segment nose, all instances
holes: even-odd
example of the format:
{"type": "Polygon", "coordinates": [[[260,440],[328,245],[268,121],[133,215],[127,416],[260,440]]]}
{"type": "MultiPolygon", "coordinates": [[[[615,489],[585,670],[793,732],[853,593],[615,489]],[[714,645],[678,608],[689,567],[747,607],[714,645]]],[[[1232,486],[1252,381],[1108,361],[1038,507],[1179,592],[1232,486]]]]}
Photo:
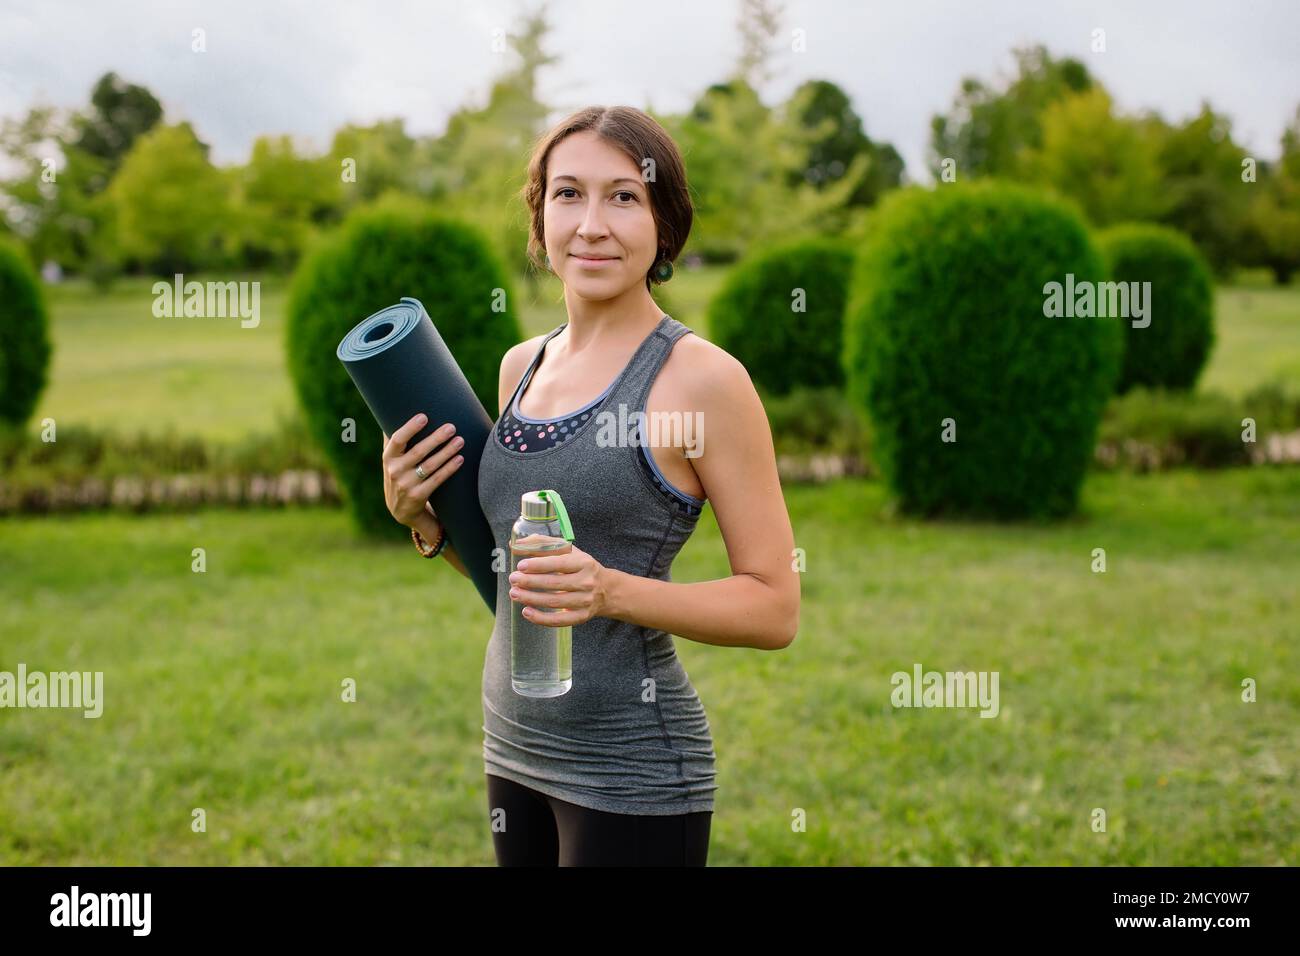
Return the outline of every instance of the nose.
{"type": "Polygon", "coordinates": [[[607,226],[604,219],[603,204],[598,201],[587,203],[581,224],[577,232],[585,243],[592,245],[608,234],[607,226]]]}

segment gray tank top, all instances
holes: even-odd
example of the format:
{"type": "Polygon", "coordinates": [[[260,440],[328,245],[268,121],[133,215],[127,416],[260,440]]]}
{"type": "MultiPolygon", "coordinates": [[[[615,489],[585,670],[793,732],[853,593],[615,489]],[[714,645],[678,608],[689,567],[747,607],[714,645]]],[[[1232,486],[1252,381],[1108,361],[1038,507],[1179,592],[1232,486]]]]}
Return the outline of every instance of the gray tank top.
{"type": "MultiPolygon", "coordinates": [[[[479,498],[507,570],[499,574],[495,624],[486,651],[482,687],[485,770],[579,806],[623,814],[670,815],[714,809],[715,757],[710,728],[701,702],[675,652],[671,634],[603,616],[573,627],[572,654],[573,687],[557,698],[529,698],[513,692],[510,675],[509,536],[524,492],[552,488],[560,493],[570,518],[575,544],[605,566],[639,576],[671,581],[670,565],[699,520],[656,487],[637,460],[644,451],[634,443],[602,447],[596,440],[605,413],[622,433],[635,432],[635,411],[643,412],[653,382],[677,339],[692,330],[665,314],[597,404],[582,412],[566,440],[550,448],[521,452],[507,447],[494,427],[483,452],[479,470],[479,498]]],[[[561,325],[546,337],[532,361],[535,366],[547,342],[565,327],[561,325]]],[[[506,407],[511,408],[528,374],[524,375],[506,407]]]]}

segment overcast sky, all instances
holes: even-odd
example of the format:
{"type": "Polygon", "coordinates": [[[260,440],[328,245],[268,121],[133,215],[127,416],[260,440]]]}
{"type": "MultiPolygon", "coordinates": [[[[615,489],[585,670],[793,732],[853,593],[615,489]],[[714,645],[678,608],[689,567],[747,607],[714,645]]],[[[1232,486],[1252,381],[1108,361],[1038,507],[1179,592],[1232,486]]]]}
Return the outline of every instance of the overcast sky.
{"type": "MultiPolygon", "coordinates": [[[[114,0],[0,0],[0,116],[17,116],[34,104],[83,105],[97,76],[110,69],[152,90],[164,104],[168,121],[191,120],[219,163],[243,161],[258,134],[291,132],[324,149],[338,125],[401,115],[411,134],[440,133],[450,113],[467,101],[482,104],[492,78],[508,65],[510,54],[493,53],[493,31],[511,32],[537,0],[387,0],[380,2],[260,0],[114,0]],[[206,53],[191,51],[193,29],[206,30],[206,53]]],[[[1281,129],[1300,101],[1300,3],[1295,0],[907,0],[793,0],[785,3],[772,80],[760,93],[774,104],[807,78],[830,79],[846,90],[872,138],[894,142],[914,178],[923,178],[930,115],[947,109],[964,74],[990,78],[1010,68],[1012,46],[1043,41],[1055,55],[1073,55],[1086,63],[1126,111],[1152,107],[1173,121],[1195,113],[1203,97],[1234,119],[1234,137],[1256,156],[1276,157],[1281,129]],[[795,29],[805,31],[806,52],[791,52],[790,39],[795,29]],[[1106,52],[1091,52],[1093,30],[1105,29],[1106,52]]],[[[541,96],[560,114],[578,106],[624,104],[672,112],[685,109],[705,86],[724,77],[737,58],[739,0],[551,0],[547,50],[561,59],[541,75],[541,96]]]]}

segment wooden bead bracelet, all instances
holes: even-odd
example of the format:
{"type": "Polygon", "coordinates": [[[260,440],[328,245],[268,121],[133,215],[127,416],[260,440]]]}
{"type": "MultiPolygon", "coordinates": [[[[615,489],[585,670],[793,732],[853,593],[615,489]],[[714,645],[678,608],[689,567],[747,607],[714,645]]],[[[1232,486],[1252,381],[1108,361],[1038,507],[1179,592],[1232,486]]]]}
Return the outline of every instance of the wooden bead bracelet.
{"type": "Polygon", "coordinates": [[[436,542],[431,547],[416,528],[411,528],[411,535],[415,546],[422,556],[426,558],[435,558],[443,549],[446,542],[446,536],[445,527],[439,521],[439,534],[436,542]]]}

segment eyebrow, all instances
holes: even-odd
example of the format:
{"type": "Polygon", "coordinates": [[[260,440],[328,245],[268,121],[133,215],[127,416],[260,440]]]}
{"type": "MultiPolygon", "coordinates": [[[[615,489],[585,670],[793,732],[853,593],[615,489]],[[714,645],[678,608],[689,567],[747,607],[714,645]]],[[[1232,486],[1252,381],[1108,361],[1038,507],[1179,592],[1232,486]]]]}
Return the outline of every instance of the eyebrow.
{"type": "MultiPolygon", "coordinates": [[[[641,184],[642,180],[629,177],[620,177],[608,181],[609,185],[625,182],[641,184]]],[[[566,174],[554,176],[552,181],[557,182],[561,180],[565,180],[575,182],[580,182],[576,177],[566,174]]]]}

